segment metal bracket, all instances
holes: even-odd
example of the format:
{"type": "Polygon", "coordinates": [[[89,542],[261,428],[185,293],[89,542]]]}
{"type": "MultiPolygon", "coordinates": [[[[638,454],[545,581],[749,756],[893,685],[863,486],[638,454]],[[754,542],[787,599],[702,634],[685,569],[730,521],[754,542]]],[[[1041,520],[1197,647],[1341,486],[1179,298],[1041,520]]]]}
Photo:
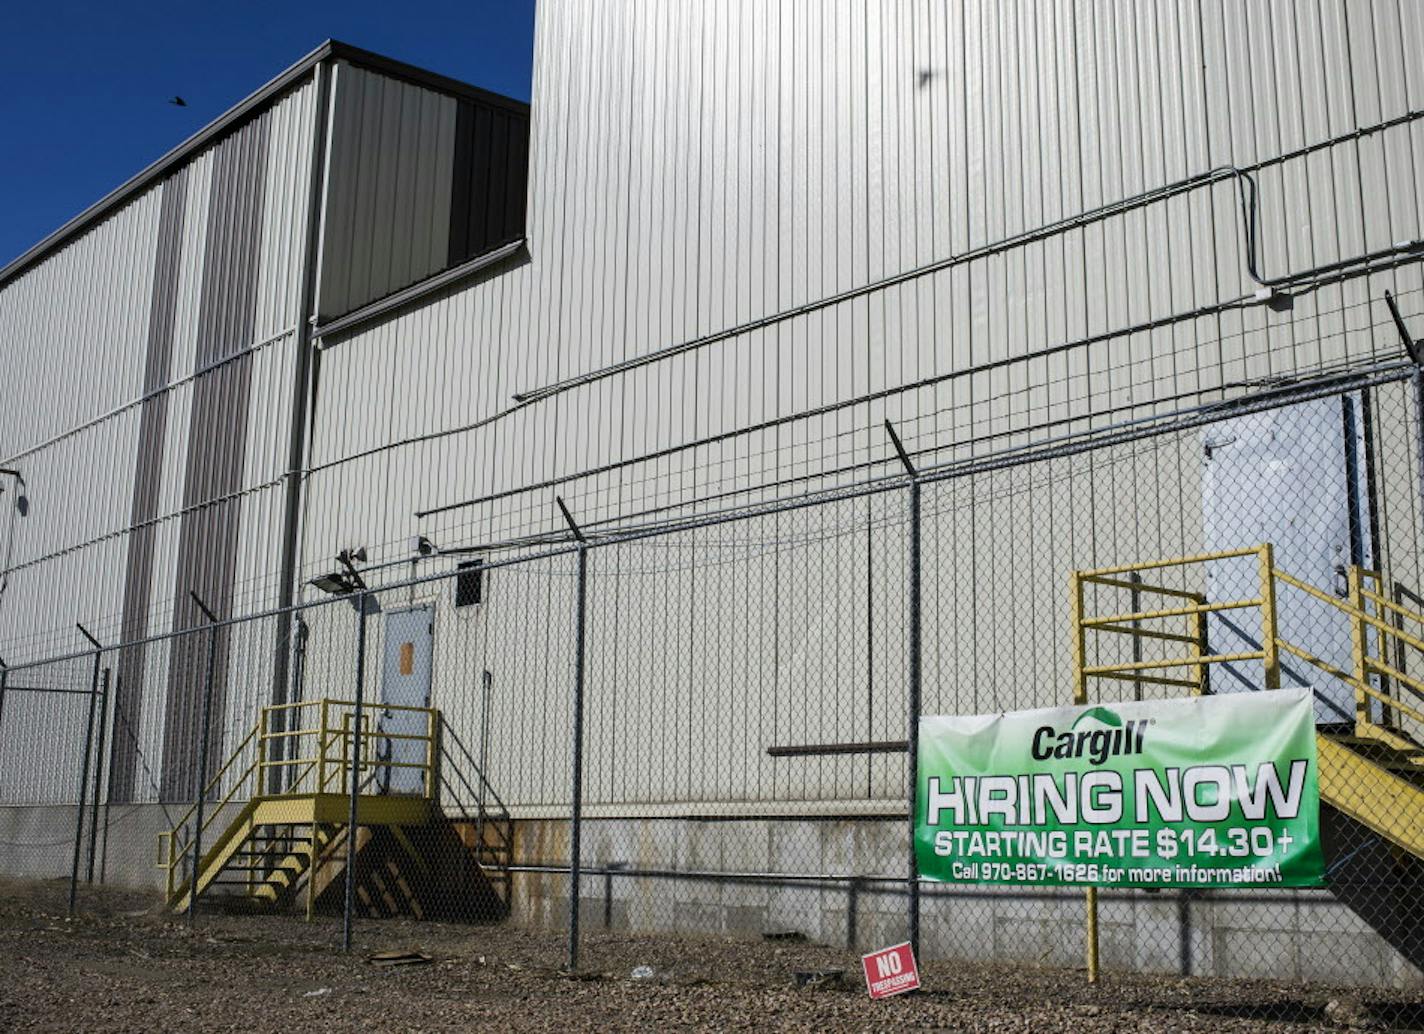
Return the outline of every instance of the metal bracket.
{"type": "Polygon", "coordinates": [[[901,461],[909,475],[913,478],[918,477],[918,473],[913,465],[909,455],[891,422],[887,419],[883,424],[901,461]]]}
{"type": "Polygon", "coordinates": [[[561,497],[556,496],[556,502],[573,536],[578,542],[583,543],[587,541],[584,535],[561,497]]]}
{"type": "Polygon", "coordinates": [[[353,581],[356,588],[364,591],[369,588],[354,565],[350,550],[343,549],[338,554],[336,559],[346,570],[353,581]]]}
{"type": "Polygon", "coordinates": [[[103,644],[92,635],[82,624],[76,623],[76,627],[87,640],[98,650],[103,650],[103,644]]]}
{"type": "Polygon", "coordinates": [[[1384,296],[1386,303],[1406,351],[1414,363],[1419,366],[1424,366],[1424,341],[1413,339],[1399,311],[1396,303],[1390,291],[1386,290],[1384,296]]]}

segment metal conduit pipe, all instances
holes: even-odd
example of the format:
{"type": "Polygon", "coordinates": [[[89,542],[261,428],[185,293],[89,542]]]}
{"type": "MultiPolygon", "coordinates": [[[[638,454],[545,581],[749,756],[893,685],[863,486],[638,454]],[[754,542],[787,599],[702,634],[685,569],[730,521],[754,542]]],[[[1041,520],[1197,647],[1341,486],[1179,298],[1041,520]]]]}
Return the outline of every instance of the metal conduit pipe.
{"type": "MultiPolygon", "coordinates": [[[[1245,241],[1245,269],[1252,280],[1263,287],[1281,287],[1369,260],[1365,254],[1275,276],[1264,275],[1258,268],[1257,187],[1251,173],[1423,118],[1424,110],[1413,111],[1244,166],[1225,165],[1097,207],[836,294],[696,338],[621,361],[602,368],[512,395],[516,402],[537,401],[592,382],[849,301],[965,263],[1016,248],[1230,179],[1236,184],[1245,241]]],[[[1412,241],[1395,247],[1420,248],[1422,242],[1412,241]]]]}
{"type": "MultiPolygon", "coordinates": [[[[1215,315],[1256,302],[1255,295],[1242,295],[1208,305],[1135,323],[1012,356],[992,360],[774,418],[578,472],[413,513],[419,519],[492,502],[531,491],[545,490],[585,477],[596,476],[752,434],[956,380],[1048,358],[1087,347],[1215,315]]],[[[1424,240],[1365,255],[1362,274],[1424,257],[1424,240]]],[[[325,464],[322,469],[406,443],[394,443],[325,464]]],[[[1319,279],[1328,281],[1341,278],[1338,270],[1320,274],[1319,279]]],[[[449,433],[472,429],[498,418],[493,418],[449,433]]]]}

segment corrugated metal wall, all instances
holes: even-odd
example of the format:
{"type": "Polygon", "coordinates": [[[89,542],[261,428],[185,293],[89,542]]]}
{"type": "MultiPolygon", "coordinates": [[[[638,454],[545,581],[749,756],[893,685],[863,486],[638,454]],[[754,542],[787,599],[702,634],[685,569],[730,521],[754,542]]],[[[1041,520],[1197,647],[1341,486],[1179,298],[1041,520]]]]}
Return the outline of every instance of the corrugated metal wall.
{"type": "Polygon", "coordinates": [[[323,226],[319,313],[325,318],[337,317],[461,262],[522,232],[528,117],[518,104],[503,105],[451,95],[342,62],[335,67],[323,226]]]}
{"type": "MultiPolygon", "coordinates": [[[[191,590],[222,616],[275,605],[306,228],[317,92],[311,82],[292,91],[146,192],[0,289],[0,326],[9,374],[0,387],[0,464],[21,469],[29,513],[12,519],[8,574],[0,603],[4,659],[14,664],[84,646],[72,624],[80,621],[108,645],[184,628],[199,620],[191,590]]],[[[159,788],[133,784],[139,756],[161,777],[164,796],[185,797],[192,783],[197,656],[164,644],[121,654],[115,706],[132,735],[114,738],[114,786],[117,797],[157,793],[159,788]]],[[[270,694],[270,681],[247,677],[226,642],[220,647],[219,705],[245,717],[270,694]]]]}
{"type": "MultiPolygon", "coordinates": [[[[1421,238],[1424,83],[1406,60],[1424,41],[1424,9],[1408,3],[1053,2],[866,3],[722,1],[696,5],[546,0],[539,9],[528,223],[530,263],[326,344],[303,532],[306,575],[320,573],[340,546],[366,544],[374,562],[404,557],[416,532],[451,547],[562,527],[551,497],[561,493],[584,525],[781,496],[895,469],[881,423],[892,418],[923,465],[1232,394],[1248,383],[1398,351],[1381,292],[1394,289],[1407,316],[1424,313],[1420,268],[1398,244],[1421,238]],[[1271,279],[1342,261],[1339,275],[1295,280],[1288,303],[1263,304],[1248,267],[1237,180],[1226,175],[1039,233],[1040,228],[1229,165],[1252,176],[1259,206],[1256,272],[1271,279]],[[717,341],[539,398],[537,389],[712,334],[717,341]],[[931,263],[939,270],[825,306],[813,303],[931,263]],[[486,501],[420,519],[414,514],[475,498],[486,501]]],[[[825,715],[863,714],[861,669],[890,670],[891,657],[837,657],[845,629],[864,628],[876,599],[895,597],[883,562],[868,591],[849,594],[806,623],[779,703],[830,724],[799,730],[806,737],[850,734],[825,715]]],[[[622,657],[619,691],[681,715],[699,699],[686,680],[710,647],[705,577],[668,575],[659,580],[665,613],[685,615],[657,663],[622,657]]],[[[1120,546],[1148,551],[1191,538],[1191,487],[1151,468],[1077,473],[1082,483],[1164,489],[1152,534],[1120,546]]],[[[539,708],[538,680],[508,689],[508,741],[524,745],[500,776],[519,784],[519,756],[560,757],[559,729],[531,737],[526,716],[539,708]]],[[[826,761],[791,797],[864,796],[863,763],[826,761]]],[[[847,530],[843,574],[854,581],[883,546],[866,511],[847,530]]],[[[590,749],[608,751],[613,728],[665,735],[672,719],[622,710],[590,749]]],[[[966,532],[940,552],[946,569],[959,569],[985,542],[966,532]]],[[[449,708],[469,699],[469,666],[451,654],[449,708]]],[[[740,791],[722,785],[679,788],[675,799],[734,799],[740,791]]],[[[1023,525],[1027,554],[1051,557],[1052,535],[1023,525]]],[[[738,605],[764,620],[782,585],[738,605]]],[[[651,789],[608,785],[603,801],[642,801],[651,789]]],[[[455,625],[479,648],[478,621],[501,622],[493,589],[488,617],[455,625]]],[[[539,803],[553,788],[528,788],[522,802],[539,803]]],[[[981,661],[955,656],[969,682],[981,661]]],[[[603,648],[620,633],[600,616],[603,648]]],[[[893,725],[890,696],[873,722],[893,725]]]]}

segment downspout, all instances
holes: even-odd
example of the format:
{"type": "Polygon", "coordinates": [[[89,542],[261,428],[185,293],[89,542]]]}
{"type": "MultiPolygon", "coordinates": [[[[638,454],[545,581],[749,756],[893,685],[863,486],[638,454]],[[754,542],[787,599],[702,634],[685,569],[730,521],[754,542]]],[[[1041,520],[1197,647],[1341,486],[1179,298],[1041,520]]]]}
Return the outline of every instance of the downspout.
{"type": "MultiPolygon", "coordinates": [[[[292,605],[295,598],[304,463],[306,459],[308,416],[315,409],[316,365],[313,360],[313,330],[324,200],[329,157],[328,152],[332,59],[328,58],[315,65],[316,110],[311,157],[311,174],[307,207],[306,246],[303,267],[292,392],[291,421],[284,501],[284,526],[282,534],[271,699],[274,704],[286,702],[291,656],[292,605]]],[[[281,770],[273,767],[270,778],[279,781],[281,770]]],[[[273,740],[274,747],[281,748],[285,740],[273,740]]]]}

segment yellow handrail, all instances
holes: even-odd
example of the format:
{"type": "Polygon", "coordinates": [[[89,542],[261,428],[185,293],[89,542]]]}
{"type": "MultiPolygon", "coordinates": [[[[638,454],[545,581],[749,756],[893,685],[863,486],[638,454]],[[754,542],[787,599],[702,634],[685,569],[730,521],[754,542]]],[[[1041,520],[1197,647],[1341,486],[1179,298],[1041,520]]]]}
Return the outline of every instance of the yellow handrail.
{"type": "Polygon", "coordinates": [[[1361,728],[1377,724],[1370,714],[1371,699],[1424,724],[1424,712],[1371,684],[1371,676],[1381,676],[1424,697],[1424,678],[1410,675],[1385,660],[1389,642],[1424,652],[1424,631],[1418,635],[1390,623],[1383,615],[1388,612],[1424,626],[1424,615],[1385,598],[1381,573],[1356,566],[1348,568],[1349,598],[1343,599],[1280,570],[1275,564],[1273,545],[1267,543],[1254,547],[1082,571],[1073,573],[1075,701],[1086,702],[1086,678],[1107,678],[1202,690],[1209,665],[1251,660],[1263,661],[1265,689],[1280,687],[1280,652],[1287,652],[1350,686],[1356,694],[1356,725],[1361,728]],[[1283,584],[1331,607],[1351,624],[1352,670],[1341,668],[1284,639],[1279,633],[1277,586],[1283,584]],[[1211,603],[1197,593],[1112,576],[1252,556],[1258,557],[1259,597],[1211,603]],[[1205,616],[1212,613],[1260,607],[1262,618],[1261,650],[1209,655],[1205,650],[1205,616]],[[1194,646],[1187,656],[1089,665],[1086,636],[1091,631],[1194,646]],[[1085,583],[1194,601],[1192,605],[1101,615],[1087,614],[1083,589],[1085,583]],[[1189,628],[1183,632],[1141,627],[1141,622],[1188,618],[1189,628]],[[1194,678],[1176,678],[1164,673],[1175,668],[1189,668],[1194,678]],[[1377,649],[1371,653],[1371,640],[1376,640],[1377,649]]]}

